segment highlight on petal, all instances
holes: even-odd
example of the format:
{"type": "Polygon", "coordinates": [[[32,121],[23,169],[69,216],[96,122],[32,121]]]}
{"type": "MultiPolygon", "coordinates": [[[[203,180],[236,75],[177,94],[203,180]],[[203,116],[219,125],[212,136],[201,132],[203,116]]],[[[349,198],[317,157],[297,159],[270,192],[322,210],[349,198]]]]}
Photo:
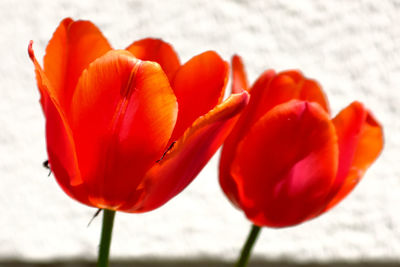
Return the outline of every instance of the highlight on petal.
{"type": "Polygon", "coordinates": [[[246,212],[246,216],[257,225],[279,227],[297,224],[313,216],[322,209],[331,186],[336,176],[338,151],[335,129],[326,112],[316,103],[294,100],[277,106],[262,117],[250,128],[248,133],[238,145],[232,167],[231,174],[237,187],[241,208],[246,212]]]}
{"type": "Polygon", "coordinates": [[[249,91],[249,89],[246,72],[245,73],[244,66],[242,60],[238,55],[234,55],[232,58],[232,93],[240,93],[242,90],[249,91]]]}
{"type": "Polygon", "coordinates": [[[339,161],[338,174],[334,185],[330,194],[329,201],[325,211],[333,207],[349,194],[361,179],[367,169],[375,160],[379,155],[383,147],[383,133],[381,125],[375,119],[369,111],[359,102],[354,102],[338,114],[333,120],[337,132],[339,147],[339,161]]]}
{"type": "Polygon", "coordinates": [[[131,55],[128,51],[111,51],[92,63],[82,74],[73,97],[71,109],[71,127],[76,142],[78,159],[83,178],[90,189],[92,201],[111,209],[117,209],[141,181],[146,171],[162,156],[175,124],[177,113],[177,102],[166,76],[157,63],[139,60],[131,55]]]}
{"type": "Polygon", "coordinates": [[[172,86],[178,102],[179,108],[177,123],[171,138],[171,142],[179,139],[187,128],[191,126],[194,121],[199,117],[205,114],[222,101],[223,96],[228,77],[229,67],[228,63],[222,60],[218,54],[212,51],[208,51],[194,57],[182,66],[176,74],[172,86]]]}
{"type": "Polygon", "coordinates": [[[121,208],[128,212],[143,212],[152,210],[160,206],[179,193],[193,180],[220,146],[234,125],[239,113],[246,105],[249,98],[247,92],[242,92],[244,93],[231,95],[227,100],[217,106],[207,114],[197,119],[193,124],[173,146],[167,153],[163,159],[151,169],[150,169],[142,183],[139,187],[141,196],[133,195],[132,198],[136,200],[141,199],[135,206],[129,205],[121,208]]]}
{"type": "Polygon", "coordinates": [[[166,74],[171,83],[176,73],[180,66],[180,62],[178,57],[176,53],[171,45],[159,39],[147,38],[140,40],[136,41],[125,49],[130,52],[136,57],[142,60],[151,61],[157,62],[161,67],[166,74]]]}
{"type": "Polygon", "coordinates": [[[46,53],[44,57],[44,70],[55,92],[55,96],[63,109],[69,105],[74,89],[83,70],[93,61],[104,54],[112,48],[106,39],[97,27],[89,21],[74,21],[69,18],[65,18],[60,24],[56,30],[46,49],[46,53]]]}

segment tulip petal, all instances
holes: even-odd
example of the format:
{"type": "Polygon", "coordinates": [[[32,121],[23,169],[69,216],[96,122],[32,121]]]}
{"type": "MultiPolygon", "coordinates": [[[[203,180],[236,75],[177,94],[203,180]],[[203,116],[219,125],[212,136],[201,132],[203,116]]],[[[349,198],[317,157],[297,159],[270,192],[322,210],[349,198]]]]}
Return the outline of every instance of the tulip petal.
{"type": "Polygon", "coordinates": [[[179,139],[187,128],[191,126],[194,121],[199,117],[205,114],[222,101],[225,87],[228,79],[229,65],[225,62],[213,51],[208,51],[192,58],[179,69],[172,84],[172,87],[177,98],[179,109],[178,118],[170,143],[179,139]]]}
{"type": "Polygon", "coordinates": [[[159,65],[154,62],[142,61],[134,57],[127,51],[111,51],[94,61],[83,73],[78,83],[73,99],[71,109],[71,127],[76,141],[78,158],[79,163],[83,177],[90,187],[92,195],[89,197],[100,206],[114,209],[123,204],[126,198],[136,187],[141,181],[145,173],[162,155],[173,130],[177,114],[177,105],[176,100],[167,78],[159,65]]]}
{"type": "Polygon", "coordinates": [[[125,211],[132,212],[143,212],[152,210],[162,205],[183,190],[197,175],[220,146],[234,125],[240,111],[244,108],[248,101],[248,94],[245,92],[233,95],[205,115],[197,119],[193,124],[175,144],[162,160],[147,173],[147,177],[140,186],[142,195],[139,197],[133,195],[134,200],[141,199],[136,205],[127,206],[125,211]]]}
{"type": "Polygon", "coordinates": [[[33,45],[33,41],[30,41],[28,48],[28,53],[30,58],[34,65],[35,71],[36,80],[40,95],[40,103],[43,110],[44,112],[45,110],[45,99],[44,95],[45,91],[50,92],[54,92],[49,82],[47,77],[44,73],[34,54],[33,45]]]}
{"type": "Polygon", "coordinates": [[[278,105],[291,100],[296,99],[311,102],[315,102],[321,105],[324,110],[329,113],[328,102],[323,92],[317,82],[306,78],[298,71],[293,70],[279,73],[271,80],[268,86],[264,89],[259,101],[257,111],[254,116],[255,121],[256,120],[268,112],[272,108],[278,105]]]}
{"type": "Polygon", "coordinates": [[[28,48],[29,55],[34,64],[37,82],[41,97],[42,108],[46,119],[46,131],[47,149],[50,167],[59,185],[70,197],[83,203],[91,206],[91,205],[87,197],[87,191],[82,182],[77,162],[74,142],[70,128],[62,111],[56,100],[52,94],[54,92],[45,74],[35,58],[31,41],[28,48]]]}
{"type": "Polygon", "coordinates": [[[233,129],[224,142],[221,154],[219,169],[219,182],[226,195],[235,205],[240,206],[237,204],[238,198],[236,185],[233,181],[230,171],[232,162],[236,153],[237,144],[243,137],[250,127],[254,122],[254,114],[257,110],[261,95],[263,91],[268,85],[271,79],[275,76],[275,72],[272,70],[267,70],[257,80],[250,90],[250,96],[249,104],[245,107],[233,129]]]}
{"type": "Polygon", "coordinates": [[[88,191],[81,177],[77,160],[75,146],[71,131],[61,110],[51,98],[45,93],[46,103],[47,103],[45,112],[46,122],[46,131],[47,149],[50,166],[60,187],[72,198],[90,206],[94,206],[88,198],[88,191]]]}
{"type": "MultiPolygon", "coordinates": [[[[231,166],[237,147],[237,143],[241,140],[248,130],[258,119],[275,106],[291,99],[301,99],[319,103],[328,112],[328,105],[324,94],[318,83],[312,80],[305,79],[299,71],[289,71],[280,73],[276,75],[273,70],[267,70],[259,77],[250,90],[251,98],[248,106],[246,107],[233,130],[224,143],[221,155],[219,170],[220,183],[223,190],[228,197],[236,206],[240,206],[238,203],[238,191],[232,177],[230,172],[231,166]]],[[[239,65],[238,70],[240,70],[240,61],[235,64],[239,65]]],[[[239,56],[236,60],[240,60],[239,56]]]]}
{"type": "Polygon", "coordinates": [[[299,99],[302,100],[311,102],[315,102],[321,105],[321,106],[326,112],[330,113],[330,110],[327,98],[317,81],[309,79],[305,79],[303,82],[302,87],[300,91],[299,99]]]}
{"type": "Polygon", "coordinates": [[[83,70],[93,61],[111,49],[108,42],[97,27],[88,21],[74,21],[69,18],[65,18],[60,24],[56,30],[46,49],[46,53],[44,57],[44,71],[55,92],[55,96],[63,109],[69,105],[74,89],[83,70]]]}
{"type": "Polygon", "coordinates": [[[237,55],[234,55],[232,59],[232,93],[240,93],[242,90],[249,91],[249,89],[246,72],[245,72],[241,57],[237,55]]]}
{"type": "Polygon", "coordinates": [[[336,128],[339,146],[339,162],[338,173],[333,187],[330,194],[330,200],[325,210],[329,210],[333,207],[349,194],[361,179],[367,169],[375,160],[379,155],[383,147],[383,132],[381,126],[360,102],[354,102],[343,110],[334,118],[333,122],[336,128]]]}
{"type": "Polygon", "coordinates": [[[176,73],[180,66],[180,62],[178,57],[171,45],[159,39],[146,38],[146,39],[139,40],[133,43],[125,49],[130,52],[136,57],[142,60],[151,61],[157,62],[161,66],[163,70],[166,74],[171,83],[176,73]]]}
{"type": "Polygon", "coordinates": [[[316,103],[294,100],[275,107],[251,127],[248,133],[239,144],[236,153],[232,166],[231,174],[237,187],[240,205],[248,218],[258,225],[277,227],[290,226],[301,222],[317,213],[322,209],[331,185],[336,177],[338,150],[336,139],[335,129],[326,112],[316,103]]]}

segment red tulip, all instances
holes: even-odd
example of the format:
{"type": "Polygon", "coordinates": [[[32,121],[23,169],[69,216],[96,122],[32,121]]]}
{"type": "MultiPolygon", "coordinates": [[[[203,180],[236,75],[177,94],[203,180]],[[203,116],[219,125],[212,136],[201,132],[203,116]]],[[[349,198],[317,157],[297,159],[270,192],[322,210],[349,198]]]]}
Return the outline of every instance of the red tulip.
{"type": "Polygon", "coordinates": [[[142,212],[154,209],[162,205],[181,191],[191,182],[219,147],[233,126],[237,114],[247,103],[248,97],[247,93],[235,94],[222,103],[224,90],[228,77],[228,65],[215,52],[209,51],[194,57],[182,66],[173,49],[169,44],[157,39],[144,39],[133,43],[124,50],[113,50],[98,28],[88,21],[77,21],[67,18],[62,21],[47,46],[42,69],[35,58],[31,43],[28,50],[34,65],[41,98],[41,103],[46,120],[46,134],[49,163],[58,183],[69,196],[89,206],[129,212],[142,212]]]}
{"type": "Polygon", "coordinates": [[[249,104],[241,114],[236,125],[224,143],[220,163],[220,183],[223,190],[228,197],[236,206],[244,211],[248,219],[258,226],[283,227],[295,225],[315,217],[327,211],[343,199],[358,183],[367,169],[381,152],[383,145],[383,135],[381,126],[367,109],[360,102],[354,102],[339,113],[335,118],[331,119],[329,114],[328,103],[324,94],[317,82],[306,78],[299,71],[287,71],[276,74],[271,70],[264,72],[251,88],[248,87],[245,72],[240,58],[236,55],[233,59],[233,92],[248,90],[251,96],[249,104]]]}

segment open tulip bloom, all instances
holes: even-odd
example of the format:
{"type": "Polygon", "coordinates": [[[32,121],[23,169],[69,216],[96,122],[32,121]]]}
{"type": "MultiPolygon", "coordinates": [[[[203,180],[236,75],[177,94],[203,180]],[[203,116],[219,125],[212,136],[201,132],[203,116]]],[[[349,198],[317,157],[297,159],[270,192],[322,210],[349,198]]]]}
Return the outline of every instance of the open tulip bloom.
{"type": "Polygon", "coordinates": [[[239,113],[249,101],[247,92],[235,93],[223,102],[224,89],[228,79],[229,67],[215,52],[209,51],[196,56],[182,65],[170,44],[157,39],[144,39],[133,43],[124,50],[114,50],[95,25],[88,21],[77,21],[67,18],[60,23],[47,47],[42,68],[35,58],[31,42],[28,50],[35,67],[36,76],[41,98],[40,102],[46,119],[46,135],[49,164],[59,185],[70,197],[84,204],[104,210],[102,238],[99,256],[99,266],[106,266],[108,259],[108,247],[102,243],[110,243],[112,224],[115,211],[138,213],[156,209],[183,190],[196,176],[223,142],[233,126],[239,113]]]}
{"type": "Polygon", "coordinates": [[[260,226],[275,227],[284,227],[296,225],[316,217],[332,208],[351,192],[360,180],[367,169],[379,155],[383,146],[383,135],[381,126],[367,109],[360,102],[353,102],[331,120],[327,99],[317,82],[306,78],[299,71],[286,71],[277,74],[271,70],[264,72],[253,85],[249,88],[243,65],[239,56],[234,56],[232,61],[233,75],[232,92],[237,93],[244,90],[250,93],[250,102],[242,112],[236,125],[224,143],[220,160],[220,184],[225,194],[235,206],[244,211],[248,219],[254,224],[237,266],[245,266],[252,246],[260,230],[260,226]]]}

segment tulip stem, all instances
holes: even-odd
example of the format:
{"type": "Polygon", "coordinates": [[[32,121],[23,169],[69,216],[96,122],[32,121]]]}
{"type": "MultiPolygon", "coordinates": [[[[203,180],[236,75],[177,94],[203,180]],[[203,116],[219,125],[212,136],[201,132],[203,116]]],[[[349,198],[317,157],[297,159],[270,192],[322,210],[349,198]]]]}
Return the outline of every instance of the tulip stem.
{"type": "Polygon", "coordinates": [[[246,267],[249,260],[251,252],[252,249],[257,239],[261,229],[261,227],[254,225],[252,225],[251,230],[247,238],[246,242],[243,247],[241,253],[240,257],[235,266],[236,267],[246,267]]]}
{"type": "Polygon", "coordinates": [[[109,255],[112,236],[112,232],[115,214],[115,211],[104,209],[103,212],[103,217],[101,235],[97,265],[97,267],[108,267],[109,265],[109,255]]]}

